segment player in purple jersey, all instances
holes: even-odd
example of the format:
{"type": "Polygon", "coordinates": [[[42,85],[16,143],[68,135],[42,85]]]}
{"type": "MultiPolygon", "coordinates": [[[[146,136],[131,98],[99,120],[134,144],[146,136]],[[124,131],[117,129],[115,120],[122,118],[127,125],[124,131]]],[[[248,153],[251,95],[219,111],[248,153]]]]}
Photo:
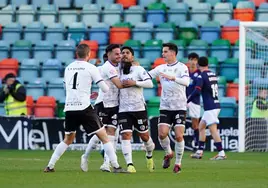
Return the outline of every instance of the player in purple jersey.
{"type": "Polygon", "coordinates": [[[214,157],[210,160],[222,160],[226,159],[225,153],[222,147],[222,142],[219,133],[217,129],[217,125],[219,122],[218,116],[220,112],[220,105],[218,97],[218,79],[215,73],[208,69],[208,59],[205,57],[200,57],[198,61],[198,67],[201,73],[198,77],[197,82],[195,89],[192,93],[188,98],[187,103],[191,102],[194,97],[201,94],[203,99],[204,107],[204,113],[201,120],[199,124],[199,144],[198,149],[195,153],[190,156],[196,159],[201,159],[203,155],[203,151],[205,146],[206,134],[206,127],[208,127],[212,136],[215,145],[219,153],[214,157]]]}
{"type": "MultiPolygon", "coordinates": [[[[200,101],[200,95],[196,95],[193,99],[192,97],[192,101],[188,103],[188,112],[192,122],[192,128],[194,131],[193,138],[194,144],[193,149],[194,147],[194,150],[198,148],[199,135],[199,131],[198,128],[201,110],[200,101]]],[[[190,95],[194,90],[196,85],[197,79],[197,78],[201,72],[198,70],[197,65],[199,56],[195,53],[190,53],[188,56],[188,61],[190,65],[189,68],[190,84],[186,89],[186,93],[188,98],[190,95]]]]}

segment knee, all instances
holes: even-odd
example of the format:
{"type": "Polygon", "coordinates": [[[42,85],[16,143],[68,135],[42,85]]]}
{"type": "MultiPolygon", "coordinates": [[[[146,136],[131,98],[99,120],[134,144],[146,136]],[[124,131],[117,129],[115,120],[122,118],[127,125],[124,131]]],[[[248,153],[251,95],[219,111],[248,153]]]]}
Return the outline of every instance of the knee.
{"type": "Polygon", "coordinates": [[[111,127],[107,127],[106,130],[107,134],[110,135],[114,136],[115,134],[115,129],[111,127]]]}
{"type": "Polygon", "coordinates": [[[148,141],[150,137],[149,134],[145,133],[146,134],[140,134],[140,138],[145,142],[147,142],[148,141]]]}
{"type": "Polygon", "coordinates": [[[123,133],[122,134],[122,140],[130,140],[132,135],[132,133],[130,132],[125,132],[123,133]]]}
{"type": "Polygon", "coordinates": [[[177,142],[182,142],[184,140],[183,136],[177,136],[176,139],[177,142]]]}
{"type": "Polygon", "coordinates": [[[64,141],[64,143],[68,145],[72,144],[73,140],[69,138],[65,138],[64,141]]]}
{"type": "Polygon", "coordinates": [[[166,133],[160,132],[158,136],[160,140],[161,140],[165,139],[168,135],[166,133]]]}

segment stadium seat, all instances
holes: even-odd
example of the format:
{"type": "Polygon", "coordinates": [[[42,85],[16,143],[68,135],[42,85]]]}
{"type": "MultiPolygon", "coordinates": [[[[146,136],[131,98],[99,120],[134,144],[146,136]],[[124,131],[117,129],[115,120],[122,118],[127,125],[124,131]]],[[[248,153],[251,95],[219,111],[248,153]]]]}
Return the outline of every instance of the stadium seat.
{"type": "Polygon", "coordinates": [[[42,79],[47,82],[48,82],[52,80],[56,79],[60,77],[60,73],[62,69],[61,61],[58,59],[48,59],[48,60],[44,62],[42,67],[41,70],[42,79]]]}
{"type": "Polygon", "coordinates": [[[42,40],[42,36],[44,31],[44,25],[40,22],[31,22],[33,23],[29,23],[26,27],[24,31],[24,40],[32,41],[31,42],[32,44],[36,44],[38,42],[42,40]]]}
{"type": "Polygon", "coordinates": [[[33,96],[26,96],[26,103],[27,111],[27,115],[33,115],[34,101],[32,97],[33,96]]]}
{"type": "Polygon", "coordinates": [[[70,0],[53,0],[53,2],[57,7],[62,8],[71,8],[71,5],[72,1],[70,0]]]}
{"type": "Polygon", "coordinates": [[[156,26],[157,26],[165,22],[165,15],[167,7],[166,6],[164,3],[151,3],[153,4],[149,4],[147,10],[146,14],[146,18],[147,22],[151,22],[156,26]]]}
{"type": "Polygon", "coordinates": [[[132,48],[134,51],[134,55],[136,58],[140,58],[141,57],[140,53],[141,49],[141,42],[137,40],[128,40],[124,42],[124,46],[128,46],[132,48]]]}
{"type": "Polygon", "coordinates": [[[170,42],[176,44],[178,48],[177,59],[179,59],[186,56],[185,55],[186,44],[185,40],[172,40],[168,42],[170,42]]]}
{"type": "Polygon", "coordinates": [[[137,0],[116,0],[117,5],[118,4],[122,4],[123,8],[130,8],[128,7],[133,6],[137,4],[137,0]]]}
{"type": "Polygon", "coordinates": [[[155,86],[152,88],[143,88],[143,93],[145,101],[147,101],[151,99],[151,98],[156,96],[157,94],[157,90],[155,86]]]}
{"type": "Polygon", "coordinates": [[[87,28],[85,24],[82,22],[74,22],[70,24],[67,32],[68,37],[67,40],[73,40],[77,43],[76,44],[80,43],[80,41],[84,40],[86,37],[87,28]]]}
{"type": "Polygon", "coordinates": [[[55,44],[59,41],[64,40],[64,33],[65,29],[63,23],[54,23],[50,25],[49,25],[45,31],[45,38],[46,40],[52,42],[50,43],[55,44]]]}
{"type": "Polygon", "coordinates": [[[219,22],[221,25],[225,24],[228,20],[232,19],[233,9],[233,5],[230,3],[222,3],[224,2],[220,3],[221,2],[217,3],[216,4],[213,11],[212,12],[212,20],[215,21],[219,22]]]}
{"type": "Polygon", "coordinates": [[[213,57],[217,57],[219,61],[219,62],[223,62],[224,61],[228,58],[229,58],[230,48],[230,42],[227,40],[222,40],[221,39],[213,41],[212,45],[210,49],[210,56],[213,57]]]}
{"type": "Polygon", "coordinates": [[[162,51],[162,41],[160,40],[147,40],[144,45],[143,52],[144,58],[146,58],[150,60],[152,62],[154,62],[155,59],[159,57],[161,57],[162,51]]]}
{"type": "Polygon", "coordinates": [[[99,46],[98,48],[98,42],[93,40],[84,40],[79,43],[81,44],[87,44],[89,46],[90,50],[91,54],[90,52],[90,56],[91,60],[93,58],[97,58],[97,54],[99,46]]]}
{"type": "Polygon", "coordinates": [[[230,58],[223,61],[225,62],[221,64],[220,69],[220,74],[221,76],[225,76],[227,79],[227,81],[232,81],[239,76],[239,71],[238,67],[239,63],[239,60],[235,58],[230,58]]]}
{"type": "Polygon", "coordinates": [[[182,2],[187,3],[189,7],[193,7],[201,1],[199,0],[181,0],[182,2]]]}
{"type": "Polygon", "coordinates": [[[128,8],[129,9],[124,10],[123,14],[124,20],[125,22],[129,22],[130,24],[135,25],[138,23],[143,21],[143,19],[144,9],[140,6],[132,6],[128,8]]]}
{"type": "Polygon", "coordinates": [[[91,27],[91,28],[88,33],[88,37],[90,40],[94,40],[98,41],[99,46],[100,45],[104,45],[108,44],[108,39],[109,25],[108,25],[104,23],[98,23],[91,27]]]}
{"type": "Polygon", "coordinates": [[[18,23],[9,23],[11,24],[7,24],[4,29],[3,27],[2,36],[2,40],[8,43],[8,44],[12,44],[16,41],[21,39],[21,34],[22,26],[18,23]]]}
{"type": "Polygon", "coordinates": [[[128,23],[120,22],[115,24],[114,24],[110,30],[110,44],[122,44],[127,40],[131,38],[131,25],[128,23]]]}
{"type": "Polygon", "coordinates": [[[8,6],[8,4],[7,0],[0,0],[0,7],[5,7],[7,4],[8,6]]]}
{"type": "Polygon", "coordinates": [[[77,59],[69,59],[67,60],[66,60],[62,63],[66,66],[65,67],[67,66],[76,60],[77,59]]]}
{"type": "Polygon", "coordinates": [[[187,20],[187,16],[189,9],[188,5],[185,3],[176,3],[176,4],[169,8],[169,10],[167,10],[167,17],[169,22],[173,22],[176,26],[180,26],[179,25],[187,20]]]}
{"type": "Polygon", "coordinates": [[[165,60],[163,59],[165,58],[158,57],[160,58],[156,58],[152,66],[152,70],[153,69],[158,66],[162,64],[166,64],[165,60]]]}
{"type": "Polygon", "coordinates": [[[262,59],[252,59],[248,58],[248,60],[246,64],[246,74],[245,72],[246,79],[247,81],[251,81],[255,79],[256,78],[261,77],[259,76],[263,74],[261,73],[264,65],[264,60],[262,59]]]}
{"type": "Polygon", "coordinates": [[[268,1],[266,0],[249,0],[252,1],[255,5],[256,7],[260,7],[260,5],[268,1]]]}
{"type": "Polygon", "coordinates": [[[233,97],[221,97],[220,100],[221,110],[219,116],[220,117],[236,117],[236,107],[237,109],[236,99],[233,97]]]}
{"type": "Polygon", "coordinates": [[[57,104],[57,117],[62,118],[66,117],[65,116],[64,108],[65,104],[65,99],[60,99],[60,100],[57,104]]]}
{"type": "Polygon", "coordinates": [[[237,102],[239,99],[239,93],[238,95],[239,91],[238,93],[239,88],[239,84],[235,83],[229,83],[228,85],[227,83],[226,96],[229,97],[234,97],[236,100],[237,102]]]}
{"type": "Polygon", "coordinates": [[[155,38],[159,40],[161,40],[165,43],[169,41],[174,39],[174,35],[176,27],[175,24],[169,22],[165,23],[159,24],[157,28],[155,28],[154,33],[155,38]]]}
{"type": "Polygon", "coordinates": [[[34,21],[35,13],[35,9],[33,5],[20,5],[19,9],[16,13],[16,18],[17,22],[19,22],[22,26],[26,26],[34,21]]]}
{"type": "Polygon", "coordinates": [[[191,11],[190,12],[191,16],[191,20],[197,24],[199,25],[203,25],[205,23],[209,20],[209,16],[211,12],[211,5],[208,3],[198,3],[193,6],[191,11]]]}
{"type": "Polygon", "coordinates": [[[98,0],[94,1],[96,2],[98,6],[102,7],[106,7],[104,6],[108,4],[113,4],[114,2],[114,0],[98,0]]]}
{"type": "Polygon", "coordinates": [[[38,77],[39,68],[39,64],[37,60],[35,59],[24,59],[21,63],[19,70],[19,74],[21,78],[22,77],[25,82],[32,82],[30,81],[38,77]]]}
{"type": "Polygon", "coordinates": [[[159,0],[139,0],[139,5],[143,7],[148,7],[149,4],[157,2],[159,0]]]}
{"type": "Polygon", "coordinates": [[[87,4],[83,5],[83,8],[80,14],[81,18],[81,21],[85,23],[84,24],[88,27],[89,26],[91,26],[99,22],[100,21],[100,17],[99,12],[100,14],[101,8],[96,4],[87,4]]]}
{"type": "Polygon", "coordinates": [[[6,115],[5,109],[5,105],[1,103],[0,104],[0,115],[6,115]]]}
{"type": "Polygon", "coordinates": [[[224,39],[229,40],[231,44],[235,44],[235,43],[239,38],[239,21],[237,20],[230,20],[226,22],[223,27],[221,31],[221,38],[224,39]]]}
{"type": "Polygon", "coordinates": [[[60,59],[61,61],[65,61],[69,59],[73,59],[74,58],[75,46],[75,41],[71,40],[62,40],[64,41],[60,41],[57,45],[55,52],[55,57],[56,59],[60,59]]]}
{"type": "Polygon", "coordinates": [[[121,21],[121,15],[123,10],[123,6],[120,4],[106,4],[104,9],[102,13],[102,22],[103,22],[110,25],[115,25],[113,24],[117,23],[121,21]]]}
{"type": "Polygon", "coordinates": [[[0,40],[0,61],[3,59],[8,58],[9,46],[9,44],[5,41],[0,40]]]}
{"type": "Polygon", "coordinates": [[[0,21],[1,25],[5,26],[12,23],[13,22],[13,18],[15,14],[15,7],[11,6],[13,5],[9,5],[5,7],[0,10],[0,21]]]}
{"type": "Polygon", "coordinates": [[[249,86],[251,86],[250,89],[250,96],[257,96],[258,92],[259,87],[260,88],[264,88],[268,89],[268,82],[267,78],[261,78],[258,76],[257,76],[252,80],[252,84],[249,86]]]}
{"type": "Polygon", "coordinates": [[[187,54],[189,54],[193,52],[197,53],[200,57],[203,56],[207,56],[208,45],[206,41],[200,40],[192,40],[189,45],[187,49],[187,54]]]}
{"type": "Polygon", "coordinates": [[[73,6],[76,8],[81,8],[85,6],[86,5],[91,5],[93,2],[93,0],[74,0],[73,2],[73,6]]]}
{"type": "Polygon", "coordinates": [[[268,3],[264,2],[266,3],[262,3],[259,7],[256,12],[256,20],[259,21],[268,21],[268,3]]]}
{"type": "Polygon", "coordinates": [[[227,96],[226,95],[226,86],[227,82],[225,77],[223,76],[218,76],[218,94],[219,98],[227,96]]]}
{"type": "Polygon", "coordinates": [[[43,80],[40,78],[33,78],[29,83],[25,85],[27,93],[27,95],[28,95],[32,96],[34,100],[37,100],[39,97],[44,95],[45,89],[45,84],[44,80],[43,80]]]}
{"type": "Polygon", "coordinates": [[[40,10],[37,13],[38,21],[42,22],[45,25],[43,26],[48,26],[56,22],[57,14],[58,10],[56,6],[55,5],[41,4],[40,10]]]}
{"type": "Polygon", "coordinates": [[[180,27],[178,31],[178,38],[181,39],[185,40],[185,41],[188,46],[193,39],[197,39],[198,37],[198,27],[194,22],[190,21],[186,21],[182,23],[181,23],[180,27]]]}
{"type": "Polygon", "coordinates": [[[18,7],[19,6],[28,4],[28,0],[10,0],[10,4],[14,5],[18,7]]]}
{"type": "Polygon", "coordinates": [[[202,26],[200,30],[200,36],[201,40],[203,40],[207,42],[209,44],[210,44],[215,40],[219,39],[220,37],[220,23],[216,21],[209,21],[207,22],[203,25],[202,26]]]}
{"type": "Polygon", "coordinates": [[[56,78],[54,79],[50,81],[49,81],[47,89],[47,94],[48,96],[52,96],[58,101],[65,98],[65,91],[63,85],[63,78],[56,78]]]}
{"type": "Polygon", "coordinates": [[[105,52],[107,46],[105,45],[100,45],[99,47],[98,54],[98,58],[99,56],[102,61],[104,60],[102,58],[105,52]]]}
{"type": "Polygon", "coordinates": [[[236,7],[236,9],[234,11],[234,19],[236,19],[242,21],[254,21],[255,15],[255,6],[253,2],[249,1],[238,1],[236,7]]]}
{"type": "Polygon", "coordinates": [[[134,40],[138,40],[142,42],[143,43],[147,40],[151,40],[152,38],[152,36],[153,24],[149,22],[141,22],[137,24],[136,23],[135,28],[132,29],[132,39],[134,40]]]}
{"type": "Polygon", "coordinates": [[[48,59],[52,58],[52,55],[54,48],[53,44],[49,41],[40,41],[38,42],[37,42],[33,49],[33,58],[37,59],[42,62],[43,62],[48,59]]]}
{"type": "Polygon", "coordinates": [[[50,2],[50,0],[31,0],[31,4],[35,7],[42,7],[42,5],[48,5],[50,2]]]}
{"type": "Polygon", "coordinates": [[[207,4],[208,3],[213,7],[218,3],[222,2],[220,1],[222,0],[206,0],[207,4]]]}
{"type": "Polygon", "coordinates": [[[219,65],[218,60],[216,57],[208,57],[209,69],[215,73],[217,74],[218,73],[218,69],[219,65]]]}
{"type": "Polygon", "coordinates": [[[63,23],[65,27],[69,26],[71,23],[79,21],[77,20],[78,18],[78,14],[76,10],[60,10],[59,13],[59,22],[63,23]]]}
{"type": "Polygon", "coordinates": [[[239,40],[236,41],[234,46],[232,46],[232,57],[235,58],[239,58],[239,40]]]}
{"type": "Polygon", "coordinates": [[[56,101],[54,97],[50,96],[40,96],[37,100],[35,105],[34,112],[34,116],[37,117],[42,117],[51,118],[55,117],[56,103],[56,101]]]}
{"type": "Polygon", "coordinates": [[[18,69],[18,64],[19,66],[17,59],[9,58],[11,59],[6,58],[8,59],[4,59],[0,61],[0,78],[2,79],[4,78],[6,74],[10,73],[14,73],[12,74],[17,75],[18,69]]]}
{"type": "Polygon", "coordinates": [[[146,71],[147,69],[147,71],[151,69],[151,63],[148,59],[144,58],[140,58],[135,60],[138,62],[139,62],[140,66],[142,66],[146,71]]]}
{"type": "Polygon", "coordinates": [[[147,106],[148,108],[147,107],[148,118],[155,117],[155,116],[159,116],[159,112],[160,98],[159,96],[153,96],[155,97],[151,97],[149,100],[147,104],[148,104],[147,106]]]}
{"type": "Polygon", "coordinates": [[[26,40],[17,40],[19,41],[15,41],[14,45],[11,50],[11,57],[18,59],[18,61],[23,61],[21,60],[26,59],[30,58],[31,49],[32,47],[32,43],[30,41],[26,40]]]}

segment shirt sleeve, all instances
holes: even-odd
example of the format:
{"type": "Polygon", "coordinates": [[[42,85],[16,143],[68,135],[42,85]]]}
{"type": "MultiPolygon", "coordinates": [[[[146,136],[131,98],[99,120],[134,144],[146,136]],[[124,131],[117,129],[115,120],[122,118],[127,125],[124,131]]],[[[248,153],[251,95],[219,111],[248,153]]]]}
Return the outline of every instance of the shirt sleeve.
{"type": "Polygon", "coordinates": [[[150,79],[151,81],[151,78],[149,74],[143,67],[139,67],[139,76],[141,80],[146,81],[144,80],[149,80],[150,79]]]}
{"type": "Polygon", "coordinates": [[[180,78],[187,77],[189,77],[189,70],[187,66],[185,65],[184,65],[181,71],[181,73],[180,78]]]}
{"type": "Polygon", "coordinates": [[[111,66],[107,66],[104,70],[102,70],[107,76],[110,80],[111,79],[115,77],[118,77],[118,73],[115,67],[111,66]]]}
{"type": "Polygon", "coordinates": [[[93,66],[90,70],[90,73],[93,81],[97,84],[102,81],[103,81],[103,80],[99,71],[97,67],[93,66]]]}
{"type": "Polygon", "coordinates": [[[201,91],[203,86],[203,78],[201,74],[197,77],[196,82],[195,90],[196,89],[197,89],[201,91]]]}
{"type": "Polygon", "coordinates": [[[148,72],[149,75],[152,79],[157,77],[158,75],[159,77],[160,72],[160,68],[159,67],[161,66],[158,66],[148,72]]]}

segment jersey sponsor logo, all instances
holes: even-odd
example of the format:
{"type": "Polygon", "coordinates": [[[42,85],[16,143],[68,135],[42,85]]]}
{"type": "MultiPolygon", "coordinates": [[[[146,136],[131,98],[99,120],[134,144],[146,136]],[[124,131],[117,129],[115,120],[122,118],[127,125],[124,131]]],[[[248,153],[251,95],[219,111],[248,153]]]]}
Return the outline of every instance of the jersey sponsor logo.
{"type": "Polygon", "coordinates": [[[119,123],[126,123],[127,121],[127,119],[121,119],[120,118],[119,123]]]}

